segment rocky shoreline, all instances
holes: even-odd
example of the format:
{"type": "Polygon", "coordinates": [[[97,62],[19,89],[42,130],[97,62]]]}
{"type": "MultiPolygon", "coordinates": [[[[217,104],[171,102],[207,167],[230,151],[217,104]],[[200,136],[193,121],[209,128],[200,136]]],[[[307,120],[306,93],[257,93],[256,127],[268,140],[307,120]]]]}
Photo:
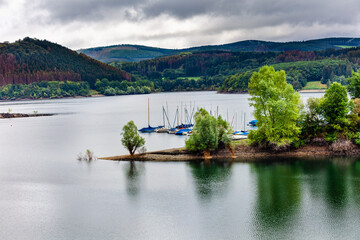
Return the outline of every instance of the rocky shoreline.
{"type": "Polygon", "coordinates": [[[34,117],[51,116],[55,114],[32,114],[16,113],[0,113],[0,119],[13,118],[19,118],[34,117]]]}
{"type": "MultiPolygon", "coordinates": [[[[270,152],[246,145],[237,145],[234,150],[234,157],[232,157],[230,151],[226,149],[211,153],[212,159],[219,160],[229,160],[237,162],[248,162],[263,161],[266,159],[279,159],[294,158],[321,159],[325,159],[329,157],[344,156],[360,157],[360,148],[352,149],[352,152],[335,152],[328,146],[313,146],[309,145],[292,150],[281,152],[270,152]]],[[[186,150],[185,148],[177,148],[175,149],[171,149],[160,151],[149,152],[141,154],[135,154],[134,156],[126,155],[109,157],[99,158],[103,160],[122,161],[140,161],[173,162],[182,161],[186,162],[191,161],[200,161],[204,159],[202,155],[195,154],[186,150]]]]}

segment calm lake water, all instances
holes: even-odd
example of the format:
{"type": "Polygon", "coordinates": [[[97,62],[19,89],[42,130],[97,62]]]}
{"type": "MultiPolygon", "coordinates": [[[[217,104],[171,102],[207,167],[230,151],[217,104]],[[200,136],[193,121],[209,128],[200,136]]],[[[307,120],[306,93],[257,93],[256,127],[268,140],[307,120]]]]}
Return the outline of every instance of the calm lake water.
{"type": "MultiPolygon", "coordinates": [[[[162,124],[161,106],[167,103],[171,122],[173,122],[176,106],[195,104],[220,113],[239,129],[243,126],[242,119],[245,111],[247,123],[252,119],[246,95],[225,95],[212,92],[193,92],[189,93],[168,93],[132,96],[52,100],[0,103],[0,112],[5,112],[10,108],[15,112],[31,113],[35,110],[41,113],[57,113],[49,117],[0,120],[0,239],[188,239],[357,239],[360,233],[360,165],[355,159],[334,159],[306,162],[291,158],[281,162],[256,163],[214,163],[207,165],[200,163],[137,163],[103,161],[99,160],[89,163],[77,161],[77,155],[89,148],[98,156],[112,156],[126,153],[120,143],[122,126],[131,119],[140,127],[147,126],[147,99],[150,99],[151,125],[162,124]]],[[[183,146],[186,137],[154,133],[145,135],[147,150],[155,150],[183,146]]],[[[322,94],[302,94],[303,99],[322,94]]]]}

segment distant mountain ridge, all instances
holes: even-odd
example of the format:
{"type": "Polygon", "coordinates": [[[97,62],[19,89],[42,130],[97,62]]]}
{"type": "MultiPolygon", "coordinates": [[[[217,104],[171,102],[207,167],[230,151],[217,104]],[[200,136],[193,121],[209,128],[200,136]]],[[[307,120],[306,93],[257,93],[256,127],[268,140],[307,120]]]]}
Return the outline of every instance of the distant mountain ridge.
{"type": "Polygon", "coordinates": [[[238,52],[275,52],[292,50],[307,51],[317,51],[329,49],[339,49],[351,47],[356,47],[360,46],[360,38],[325,38],[323,39],[318,39],[303,41],[281,42],[277,42],[254,40],[248,40],[220,45],[212,45],[188,48],[180,49],[168,49],[137,45],[117,45],[84,49],[77,50],[78,52],[83,53],[93,58],[103,62],[114,62],[118,61],[129,62],[137,62],[164,56],[169,56],[187,52],[217,51],[238,52]]]}

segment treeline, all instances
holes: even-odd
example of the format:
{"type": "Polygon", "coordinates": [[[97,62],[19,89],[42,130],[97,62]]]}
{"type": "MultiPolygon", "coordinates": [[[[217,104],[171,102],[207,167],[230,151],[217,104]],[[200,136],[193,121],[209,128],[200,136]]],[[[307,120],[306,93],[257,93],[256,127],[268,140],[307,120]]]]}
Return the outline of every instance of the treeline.
{"type": "Polygon", "coordinates": [[[86,96],[90,95],[90,85],[86,82],[77,82],[65,81],[61,82],[57,81],[44,81],[28,84],[10,84],[0,87],[0,100],[30,99],[55,98],[71,97],[80,96],[86,96]]]}
{"type": "Polygon", "coordinates": [[[101,94],[103,94],[107,96],[122,95],[141,94],[147,94],[151,93],[152,89],[154,88],[154,84],[151,81],[145,80],[133,82],[129,82],[125,80],[121,82],[117,81],[109,81],[109,80],[105,78],[103,79],[97,79],[96,83],[95,84],[95,90],[99,92],[101,94]]]}
{"type": "Polygon", "coordinates": [[[93,87],[97,78],[106,78],[113,81],[115,80],[119,81],[126,80],[131,81],[131,75],[124,71],[113,67],[93,59],[83,54],[79,54],[60,45],[44,40],[27,38],[12,43],[0,43],[0,87],[9,84],[27,84],[44,81],[62,81],[66,80],[73,81],[86,81],[93,87]]]}
{"type": "MultiPolygon", "coordinates": [[[[304,61],[281,63],[271,65],[277,70],[285,70],[287,74],[287,82],[293,85],[294,90],[301,90],[308,82],[315,81],[321,81],[321,83],[329,85],[334,82],[338,82],[344,85],[347,85],[346,77],[348,78],[357,65],[353,64],[348,60],[342,60],[322,59],[324,60],[310,61],[304,61]]],[[[259,68],[253,70],[229,76],[225,78],[221,87],[220,86],[220,91],[227,92],[244,92],[248,91],[248,84],[253,72],[259,71],[259,68]]]]}

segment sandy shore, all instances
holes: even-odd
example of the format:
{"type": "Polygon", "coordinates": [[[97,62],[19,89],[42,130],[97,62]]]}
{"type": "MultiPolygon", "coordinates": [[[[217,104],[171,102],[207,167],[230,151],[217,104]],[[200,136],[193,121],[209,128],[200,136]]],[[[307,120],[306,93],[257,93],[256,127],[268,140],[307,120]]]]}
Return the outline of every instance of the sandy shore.
{"type": "MultiPolygon", "coordinates": [[[[315,158],[313,159],[322,158],[337,156],[326,146],[309,146],[302,147],[298,149],[289,151],[277,153],[273,153],[260,150],[256,148],[245,145],[238,145],[234,150],[235,157],[233,159],[230,152],[225,149],[211,154],[212,159],[226,159],[233,160],[237,162],[245,162],[264,161],[264,159],[289,158],[315,158]]],[[[203,159],[203,155],[197,155],[190,152],[183,148],[179,148],[175,149],[171,149],[160,151],[150,152],[142,154],[137,154],[133,156],[127,155],[109,157],[99,158],[104,160],[123,161],[129,161],[133,160],[138,161],[153,161],[162,162],[167,161],[171,162],[182,161],[199,161],[203,159]]]]}

